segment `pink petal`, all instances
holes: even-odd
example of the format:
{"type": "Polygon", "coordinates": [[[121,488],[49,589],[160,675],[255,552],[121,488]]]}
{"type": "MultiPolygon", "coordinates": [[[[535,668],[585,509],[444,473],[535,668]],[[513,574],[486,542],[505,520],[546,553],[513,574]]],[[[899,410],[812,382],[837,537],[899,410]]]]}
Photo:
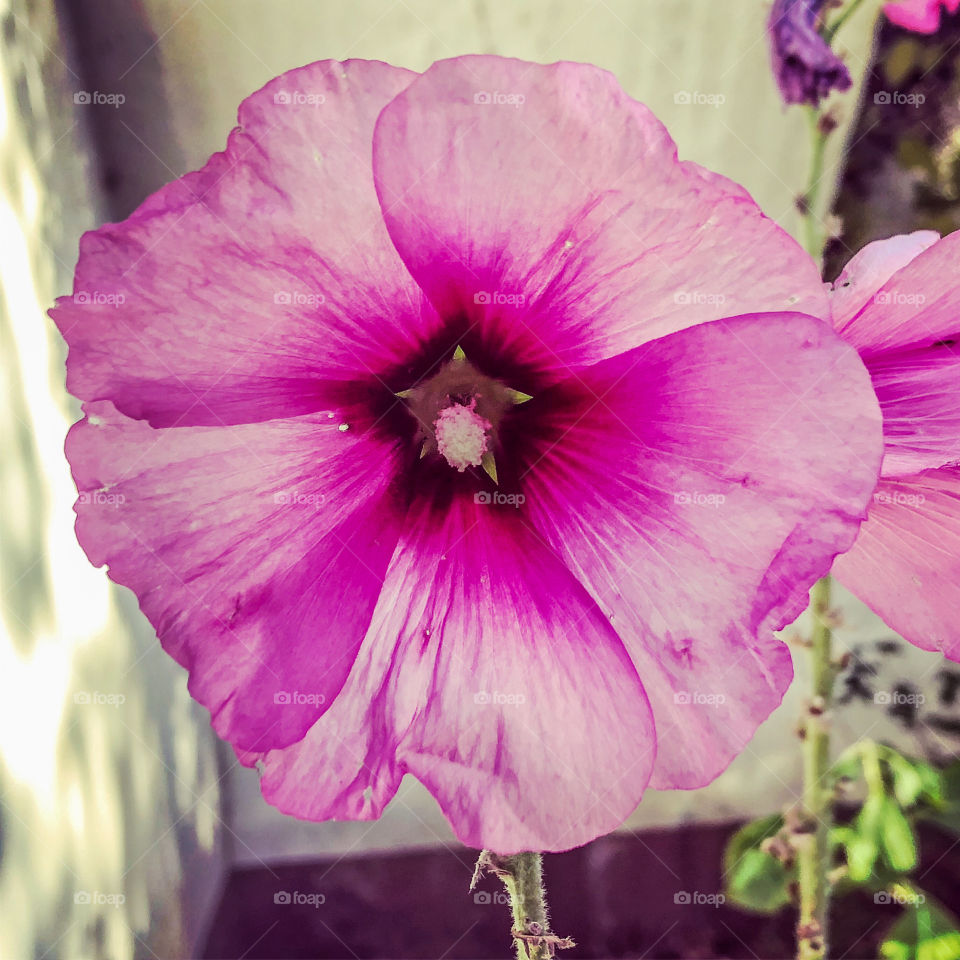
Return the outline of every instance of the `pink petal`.
{"type": "Polygon", "coordinates": [[[880,286],[859,312],[836,325],[842,337],[857,347],[871,375],[883,411],[886,448],[883,475],[909,475],[960,459],[960,319],[956,313],[960,287],[956,270],[960,249],[960,232],[931,243],[935,235],[928,233],[873,244],[851,261],[852,276],[869,277],[869,286],[880,286]],[[911,241],[922,246],[923,251],[911,256],[911,241]]]}
{"type": "Polygon", "coordinates": [[[390,235],[416,279],[443,316],[465,315],[484,340],[544,371],[545,381],[565,376],[568,369],[628,350],[647,340],[701,322],[752,311],[795,309],[827,318],[826,296],[814,265],[789,236],[765,216],[741,188],[690,163],[680,163],[666,130],[646,107],[626,97],[611,74],[591,66],[567,63],[546,66],[486,56],[468,56],[436,63],[385,108],[377,124],[374,143],[374,175],[390,235]]]}
{"type": "Polygon", "coordinates": [[[241,748],[263,750],[297,741],[328,706],[343,685],[371,617],[398,536],[389,488],[398,466],[396,454],[388,447],[320,415],[223,428],[155,429],[119,415],[107,402],[86,404],[87,418],[72,427],[66,445],[80,494],[76,533],[92,564],[109,564],[111,579],[133,589],[166,650],[190,672],[190,693],[211,711],[215,730],[241,748]]]}
{"type": "Polygon", "coordinates": [[[945,6],[952,14],[960,5],[960,0],[899,0],[884,5],[884,12],[890,21],[903,28],[919,33],[932,34],[940,28],[941,7],[945,6]]]}
{"type": "Polygon", "coordinates": [[[403,359],[434,330],[436,319],[389,242],[375,194],[370,163],[373,126],[380,109],[416,75],[375,61],[324,62],[284,73],[243,103],[225,152],[214,155],[203,169],[167,185],[121,224],[109,224],[82,237],[73,297],[60,298],[52,314],[70,347],[67,388],[82,400],[111,399],[124,414],[162,426],[252,422],[324,409],[339,398],[345,379],[370,378],[403,359]]]}
{"type": "Polygon", "coordinates": [[[867,375],[855,352],[817,320],[792,313],[718,321],[679,332],[597,365],[544,397],[549,425],[532,453],[526,485],[531,520],[606,612],[626,645],[649,696],[657,728],[658,756],[650,786],[694,788],[711,781],[739,753],[782,696],[792,676],[790,653],[770,632],[792,621],[805,606],[809,585],[829,570],[834,556],[851,545],[876,481],[881,452],[880,417],[867,375]]]}
{"type": "Polygon", "coordinates": [[[262,757],[262,789],[267,800],[285,812],[307,819],[377,818],[407,771],[422,781],[437,799],[459,838],[467,845],[508,853],[526,849],[557,850],[578,846],[617,827],[637,805],[649,777],[656,747],[647,698],[620,640],[584,590],[523,521],[522,511],[510,505],[482,505],[457,494],[449,504],[415,504],[371,627],[343,693],[300,744],[262,757]]]}
{"type": "MultiPolygon", "coordinates": [[[[910,234],[899,235],[867,244],[851,259],[832,285],[831,304],[834,325],[848,339],[846,329],[865,306],[869,305],[882,286],[899,270],[941,238],[935,231],[916,231],[910,234]]],[[[851,333],[856,338],[858,331],[854,324],[851,333]]],[[[863,331],[868,337],[870,331],[863,331]]]]}
{"type": "Polygon", "coordinates": [[[914,477],[880,480],[868,517],[852,550],[837,559],[833,570],[838,579],[881,617],[885,623],[911,643],[924,649],[942,651],[947,657],[960,662],[960,633],[957,626],[957,612],[960,607],[960,468],[953,466],[929,471],[914,477]]]}

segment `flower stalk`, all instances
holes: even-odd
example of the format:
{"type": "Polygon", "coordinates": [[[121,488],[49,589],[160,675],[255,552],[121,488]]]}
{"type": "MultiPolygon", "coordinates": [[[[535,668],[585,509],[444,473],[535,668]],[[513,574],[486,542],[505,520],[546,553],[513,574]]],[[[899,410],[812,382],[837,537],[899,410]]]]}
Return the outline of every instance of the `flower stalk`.
{"type": "MultiPolygon", "coordinates": [[[[811,590],[812,631],[808,647],[811,687],[799,728],[802,743],[803,790],[802,794],[801,835],[796,837],[799,896],[799,915],[797,929],[797,960],[824,960],[827,955],[828,914],[830,894],[830,861],[829,840],[832,812],[832,792],[827,785],[830,757],[829,712],[832,706],[835,672],[832,654],[832,635],[829,617],[832,581],[829,575],[820,579],[811,590]]],[[[826,239],[826,231],[818,208],[827,140],[832,126],[816,108],[808,108],[811,136],[811,160],[809,180],[799,205],[803,216],[803,242],[807,251],[821,266],[826,239]]]]}
{"type": "MultiPolygon", "coordinates": [[[[802,811],[799,819],[801,833],[795,837],[798,870],[799,910],[797,929],[797,960],[824,960],[827,956],[828,915],[831,887],[830,836],[833,796],[828,780],[830,760],[830,719],[836,670],[832,655],[830,608],[832,581],[829,575],[820,579],[811,590],[812,631],[808,647],[811,687],[799,728],[802,743],[802,811]]],[[[824,211],[820,210],[827,143],[835,124],[830,115],[812,105],[806,108],[811,140],[811,157],[808,181],[798,204],[802,218],[802,239],[804,247],[821,269],[827,238],[824,211]]],[[[831,44],[841,26],[860,4],[861,0],[852,0],[840,16],[822,34],[827,44],[831,44]]]]}
{"type": "Polygon", "coordinates": [[[517,960],[546,960],[555,956],[555,951],[576,945],[571,939],[558,937],[550,931],[542,873],[542,855],[536,852],[525,852],[508,856],[500,856],[484,849],[478,859],[471,884],[471,890],[485,871],[494,874],[501,879],[509,895],[513,919],[512,933],[517,953],[517,960]]]}
{"type": "Polygon", "coordinates": [[[838,32],[848,20],[862,4],[863,0],[851,0],[848,4],[832,22],[822,32],[823,37],[827,44],[831,45],[838,32]]]}
{"type": "Polygon", "coordinates": [[[818,208],[820,201],[821,185],[824,175],[824,166],[827,141],[833,125],[825,114],[821,114],[816,108],[808,107],[806,111],[810,125],[812,146],[810,172],[806,188],[800,199],[799,205],[803,221],[803,243],[805,248],[817,262],[821,265],[826,239],[826,231],[823,218],[818,208]]]}
{"type": "Polygon", "coordinates": [[[809,645],[811,688],[800,729],[803,759],[803,836],[796,842],[799,886],[798,960],[821,960],[827,956],[827,917],[830,895],[829,875],[831,868],[829,842],[833,796],[828,780],[830,757],[829,712],[831,708],[836,670],[831,653],[832,637],[830,618],[831,579],[828,575],[817,582],[811,592],[812,629],[809,645]]]}

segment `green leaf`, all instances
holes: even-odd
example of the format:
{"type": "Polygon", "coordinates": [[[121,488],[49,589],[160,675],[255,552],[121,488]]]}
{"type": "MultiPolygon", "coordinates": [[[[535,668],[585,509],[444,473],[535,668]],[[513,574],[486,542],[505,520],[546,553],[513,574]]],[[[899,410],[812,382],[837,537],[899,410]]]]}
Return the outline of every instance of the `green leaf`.
{"type": "Polygon", "coordinates": [[[916,847],[912,828],[899,806],[893,800],[887,799],[883,806],[880,830],[880,837],[884,858],[893,870],[902,873],[908,872],[916,866],[916,847]]]}
{"type": "Polygon", "coordinates": [[[938,805],[944,803],[944,782],[942,772],[923,760],[914,760],[913,764],[919,775],[923,784],[921,798],[934,805],[938,805]]]}
{"type": "Polygon", "coordinates": [[[846,855],[849,877],[854,883],[861,884],[866,882],[870,877],[879,851],[875,839],[858,834],[846,842],[846,855]]]}
{"type": "Polygon", "coordinates": [[[880,956],[885,960],[956,960],[960,955],[960,932],[957,919],[937,902],[928,898],[923,902],[909,904],[903,915],[895,924],[880,947],[880,956]]]}
{"type": "Polygon", "coordinates": [[[953,802],[960,803],[960,761],[957,761],[944,768],[941,772],[942,781],[944,789],[944,799],[948,802],[953,802]]]}
{"type": "Polygon", "coordinates": [[[941,803],[943,798],[943,789],[941,772],[922,759],[905,756],[895,749],[886,745],[878,745],[878,755],[887,766],[893,783],[894,794],[901,807],[906,808],[922,800],[935,805],[941,803]]]}
{"type": "Polygon", "coordinates": [[[917,802],[923,790],[923,781],[920,774],[913,764],[901,755],[894,753],[890,760],[889,766],[893,776],[894,795],[901,808],[907,808],[917,802]]]}
{"type": "Polygon", "coordinates": [[[955,834],[960,834],[960,760],[938,772],[939,795],[931,795],[930,801],[934,809],[930,811],[923,811],[922,816],[926,819],[955,834]]]}
{"type": "Polygon", "coordinates": [[[726,894],[728,901],[748,910],[766,914],[775,912],[790,902],[789,885],[791,880],[790,873],[782,863],[769,854],[756,847],[745,851],[734,870],[726,876],[726,894]]]}
{"type": "Polygon", "coordinates": [[[844,779],[854,781],[858,780],[862,774],[862,761],[858,743],[843,752],[832,766],[830,770],[830,774],[834,780],[844,779]]]}
{"type": "Polygon", "coordinates": [[[748,848],[759,848],[764,840],[774,836],[783,828],[784,822],[782,815],[778,814],[772,814],[757,819],[748,823],[735,832],[731,837],[724,852],[724,870],[729,870],[748,848]]]}
{"type": "Polygon", "coordinates": [[[864,883],[870,878],[880,849],[880,833],[886,799],[883,794],[870,794],[853,823],[853,834],[846,842],[846,857],[850,879],[857,883],[864,883]]]}
{"type": "Polygon", "coordinates": [[[779,815],[770,815],[745,825],[730,838],[724,854],[725,893],[729,901],[747,910],[762,913],[772,913],[790,902],[789,885],[793,878],[794,870],[789,870],[776,858],[760,849],[764,839],[775,836],[783,827],[783,818],[779,815]]]}
{"type": "Polygon", "coordinates": [[[829,835],[831,849],[841,846],[845,847],[848,842],[856,836],[856,831],[851,827],[843,825],[833,825],[830,829],[829,835]]]}

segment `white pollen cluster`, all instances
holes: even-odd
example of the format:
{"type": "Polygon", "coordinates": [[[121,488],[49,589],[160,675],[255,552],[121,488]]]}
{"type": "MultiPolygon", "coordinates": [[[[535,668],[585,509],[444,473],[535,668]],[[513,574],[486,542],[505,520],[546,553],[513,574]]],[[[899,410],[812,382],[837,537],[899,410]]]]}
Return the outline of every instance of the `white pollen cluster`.
{"type": "Polygon", "coordinates": [[[488,431],[492,426],[487,420],[475,412],[476,401],[474,398],[469,405],[455,404],[447,407],[442,410],[434,423],[434,427],[438,450],[450,466],[463,473],[470,466],[476,467],[481,465],[483,455],[488,449],[488,431]]]}

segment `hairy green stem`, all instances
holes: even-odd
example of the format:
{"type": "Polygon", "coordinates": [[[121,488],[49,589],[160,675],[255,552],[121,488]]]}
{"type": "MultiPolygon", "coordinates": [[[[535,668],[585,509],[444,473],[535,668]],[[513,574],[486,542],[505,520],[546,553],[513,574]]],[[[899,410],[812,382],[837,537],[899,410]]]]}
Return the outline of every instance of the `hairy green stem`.
{"type": "MultiPolygon", "coordinates": [[[[801,724],[803,781],[802,810],[802,833],[797,839],[799,910],[797,930],[797,960],[824,960],[827,956],[827,926],[830,892],[829,874],[831,869],[829,843],[833,797],[827,781],[830,755],[829,712],[832,703],[835,673],[831,652],[832,640],[829,619],[831,580],[828,575],[817,582],[811,592],[812,633],[809,646],[811,687],[801,724]]],[[[808,107],[807,112],[811,141],[811,158],[808,180],[799,205],[802,216],[802,239],[805,248],[821,270],[827,237],[824,221],[826,212],[820,209],[827,142],[833,126],[817,108],[808,107]]],[[[825,33],[828,44],[849,15],[859,6],[860,0],[853,0],[825,33]]]]}
{"type": "MultiPolygon", "coordinates": [[[[832,655],[832,640],[830,616],[831,578],[827,576],[817,582],[811,590],[812,631],[809,644],[810,690],[799,732],[802,738],[803,782],[802,808],[795,837],[798,870],[799,914],[797,930],[797,960],[825,960],[828,954],[828,915],[831,890],[831,861],[830,836],[833,813],[833,785],[830,781],[830,718],[837,667],[832,655]]],[[[822,270],[825,246],[828,238],[825,222],[828,211],[823,208],[822,183],[825,177],[825,161],[827,142],[836,122],[816,107],[807,107],[811,141],[811,157],[808,181],[798,204],[802,215],[802,240],[806,250],[822,270]]],[[[832,44],[838,32],[862,4],[864,0],[849,0],[845,7],[821,33],[827,44],[832,44]]]]}
{"type": "Polygon", "coordinates": [[[509,895],[513,919],[512,933],[517,953],[517,960],[547,960],[555,956],[555,950],[575,946],[571,939],[558,937],[550,931],[542,873],[542,856],[535,852],[526,852],[502,857],[485,849],[479,857],[474,874],[473,887],[484,872],[494,873],[501,879],[509,895]]]}
{"type": "MultiPolygon", "coordinates": [[[[511,875],[502,875],[502,879],[510,896],[514,927],[517,931],[525,931],[531,922],[539,924],[545,933],[549,931],[545,895],[542,879],[542,858],[539,853],[526,852],[501,859],[511,871],[511,875]]],[[[523,941],[516,939],[518,960],[540,960],[548,955],[539,948],[528,947],[523,941]]]]}
{"type": "Polygon", "coordinates": [[[827,918],[830,894],[829,872],[831,868],[829,844],[833,797],[828,778],[830,758],[829,713],[832,703],[836,672],[831,653],[832,640],[830,621],[831,578],[827,576],[817,582],[811,592],[812,629],[809,648],[811,672],[810,694],[801,726],[803,763],[803,816],[804,832],[797,851],[799,889],[798,960],[821,960],[827,956],[827,918]]]}

